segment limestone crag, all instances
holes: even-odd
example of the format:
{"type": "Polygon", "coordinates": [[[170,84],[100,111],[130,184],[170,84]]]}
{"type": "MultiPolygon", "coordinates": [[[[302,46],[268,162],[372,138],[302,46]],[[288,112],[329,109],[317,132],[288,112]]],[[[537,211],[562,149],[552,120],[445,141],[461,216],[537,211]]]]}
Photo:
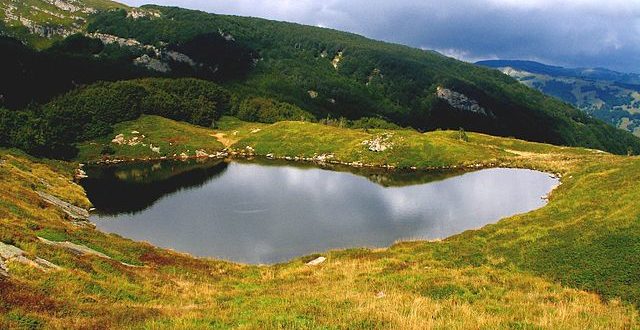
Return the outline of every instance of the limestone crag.
{"type": "Polygon", "coordinates": [[[459,110],[472,112],[486,116],[492,116],[492,114],[488,111],[479,105],[478,102],[472,99],[461,93],[442,87],[438,87],[436,93],[437,97],[446,101],[454,108],[459,110]]]}

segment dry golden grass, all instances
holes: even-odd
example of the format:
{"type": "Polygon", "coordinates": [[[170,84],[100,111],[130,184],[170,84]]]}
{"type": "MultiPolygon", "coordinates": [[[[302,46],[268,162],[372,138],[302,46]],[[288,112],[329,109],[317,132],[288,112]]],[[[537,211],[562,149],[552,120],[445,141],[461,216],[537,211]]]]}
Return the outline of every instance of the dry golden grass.
{"type": "MultiPolygon", "coordinates": [[[[0,151],[0,241],[23,248],[31,257],[40,256],[64,268],[59,271],[44,272],[15,262],[10,264],[11,279],[0,279],[0,328],[99,329],[103,328],[162,329],[257,328],[296,329],[300,328],[345,329],[385,328],[394,329],[539,329],[631,329],[640,327],[637,309],[639,298],[637,250],[640,237],[637,183],[640,179],[640,159],[608,155],[589,150],[556,147],[470,133],[470,142],[458,141],[454,132],[415,133],[404,132],[396,134],[416,146],[432,145],[430,153],[405,153],[410,157],[440,157],[438,146],[450,153],[437,161],[451,165],[498,160],[513,166],[541,169],[563,174],[563,185],[554,192],[547,207],[503,221],[438,242],[401,242],[387,249],[352,249],[322,253],[328,260],[316,268],[304,265],[316,255],[277,265],[260,267],[194,258],[72,224],[61,211],[40,201],[34,191],[41,190],[83,207],[89,204],[81,188],[70,180],[73,168],[67,164],[34,160],[15,152],[0,151]],[[77,256],[66,250],[41,244],[36,237],[42,235],[87,245],[114,258],[110,260],[89,256],[77,256]],[[119,262],[132,263],[143,267],[128,267],[119,262]],[[482,160],[482,150],[489,150],[487,159],[482,160]]],[[[278,146],[271,141],[281,133],[268,130],[285,125],[313,143],[317,127],[286,123],[261,127],[261,132],[250,133],[249,127],[237,122],[221,131],[240,131],[241,144],[278,146]]],[[[358,141],[364,132],[351,132],[358,141]]],[[[284,143],[282,152],[295,145],[284,143]]],[[[358,154],[345,152],[343,158],[358,154]]]]}

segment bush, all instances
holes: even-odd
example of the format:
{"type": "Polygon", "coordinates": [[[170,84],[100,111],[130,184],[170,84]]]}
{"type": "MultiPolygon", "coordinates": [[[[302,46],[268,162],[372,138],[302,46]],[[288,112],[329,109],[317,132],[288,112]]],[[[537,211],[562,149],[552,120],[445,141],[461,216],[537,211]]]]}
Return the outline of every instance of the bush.
{"type": "Polygon", "coordinates": [[[356,129],[400,129],[401,127],[396,124],[392,123],[380,118],[365,117],[354,121],[350,122],[349,127],[356,129]]]}
{"type": "Polygon", "coordinates": [[[241,119],[247,121],[269,123],[274,123],[280,121],[285,121],[289,120],[294,121],[311,121],[315,120],[314,116],[298,107],[287,103],[275,101],[274,100],[260,97],[256,97],[242,101],[237,110],[236,116],[241,119]]]}
{"type": "Polygon", "coordinates": [[[19,148],[36,155],[58,158],[70,158],[76,155],[75,143],[111,133],[114,124],[138,118],[142,114],[158,115],[172,119],[209,127],[229,108],[230,94],[214,83],[193,79],[144,79],[109,83],[103,82],[78,89],[55,99],[51,102],[42,106],[29,108],[23,111],[13,111],[0,109],[0,146],[19,148]]]}

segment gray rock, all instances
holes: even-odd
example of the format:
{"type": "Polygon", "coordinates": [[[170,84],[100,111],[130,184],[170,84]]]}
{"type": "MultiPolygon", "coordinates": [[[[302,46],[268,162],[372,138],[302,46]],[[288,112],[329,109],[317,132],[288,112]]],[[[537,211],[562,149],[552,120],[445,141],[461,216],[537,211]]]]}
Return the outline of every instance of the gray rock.
{"type": "Polygon", "coordinates": [[[48,245],[57,246],[65,248],[77,255],[93,255],[107,259],[111,259],[112,258],[102,253],[85,246],[66,241],[64,242],[58,242],[50,241],[41,237],[38,238],[43,242],[48,245]]]}
{"type": "Polygon", "coordinates": [[[57,270],[62,269],[61,267],[50,262],[44,259],[40,258],[36,258],[34,261],[40,266],[46,269],[50,269],[57,270]]]}
{"type": "Polygon", "coordinates": [[[9,277],[8,269],[7,268],[3,262],[4,261],[0,260],[0,277],[9,277]]]}
{"type": "Polygon", "coordinates": [[[479,105],[478,102],[472,99],[461,93],[442,87],[438,87],[436,93],[437,97],[446,101],[454,108],[460,110],[472,112],[488,116],[492,114],[479,105]]]}
{"type": "Polygon", "coordinates": [[[0,258],[4,259],[5,260],[12,259],[21,256],[22,256],[26,253],[24,251],[12,245],[5,244],[1,242],[0,243],[0,258]]]}
{"type": "Polygon", "coordinates": [[[56,197],[43,192],[37,191],[36,193],[46,202],[55,206],[59,208],[68,215],[75,220],[88,221],[89,217],[89,213],[87,210],[71,204],[67,202],[63,201],[56,197]]]}
{"type": "Polygon", "coordinates": [[[321,264],[326,261],[326,258],[321,256],[313,260],[306,263],[307,266],[316,266],[321,264]]]}

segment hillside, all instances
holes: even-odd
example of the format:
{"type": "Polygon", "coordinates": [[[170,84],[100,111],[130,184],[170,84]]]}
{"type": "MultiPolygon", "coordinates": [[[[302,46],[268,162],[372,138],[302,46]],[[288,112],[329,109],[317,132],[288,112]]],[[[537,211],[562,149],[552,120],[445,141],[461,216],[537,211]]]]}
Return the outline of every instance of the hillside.
{"type": "Polygon", "coordinates": [[[640,75],[621,73],[604,69],[592,69],[584,68],[572,69],[545,65],[540,63],[527,61],[497,61],[483,61],[476,63],[483,66],[495,68],[529,86],[573,105],[594,117],[640,136],[640,75]]]}
{"type": "Polygon", "coordinates": [[[8,269],[9,278],[0,274],[0,327],[5,328],[318,328],[575,328],[602,329],[638,327],[639,290],[637,256],[640,240],[637,182],[640,178],[640,158],[616,156],[590,150],[558,147],[472,133],[465,140],[455,131],[423,133],[387,130],[365,132],[310,123],[284,122],[268,125],[242,122],[226,116],[214,132],[158,117],[145,117],[124,124],[116,134],[135,128],[149,134],[149,142],[157,144],[177,134],[194,141],[236,136],[238,141],[223,140],[234,150],[252,146],[259,155],[268,152],[294,157],[332,152],[343,162],[366,161],[366,154],[374,155],[369,163],[417,165],[437,160],[440,166],[462,166],[486,163],[547,170],[562,175],[562,185],[552,193],[549,204],[539,210],[505,219],[494,225],[435,242],[400,242],[387,249],[357,249],[323,252],[328,261],[316,267],[304,265],[318,254],[271,266],[252,266],[195,258],[96,231],[93,227],[71,219],[61,208],[42,201],[38,191],[87,209],[90,205],[80,187],[71,182],[72,164],[37,160],[14,151],[0,150],[0,183],[3,193],[0,208],[0,250],[18,252],[24,258],[0,258],[1,270],[8,269]],[[367,152],[360,140],[391,132],[396,146],[404,152],[367,152]],[[73,252],[80,246],[91,248],[87,254],[73,252]],[[421,153],[429,145],[429,155],[421,153]]]}
{"type": "Polygon", "coordinates": [[[88,17],[96,11],[128,7],[121,4],[106,0],[2,0],[0,4],[0,30],[6,34],[22,39],[39,48],[43,48],[51,45],[53,41],[58,40],[75,33],[83,31],[88,17]]]}
{"type": "MultiPolygon", "coordinates": [[[[19,49],[17,58],[36,58],[32,63],[54,63],[63,65],[48,65],[42,73],[39,65],[19,64],[34,73],[25,80],[23,76],[3,75],[1,86],[16,86],[13,81],[23,79],[22,86],[43,84],[39,77],[46,77],[46,85],[56,87],[32,89],[30,95],[15,95],[2,89],[5,106],[14,109],[22,107],[34,101],[42,103],[78,85],[101,80],[116,80],[151,76],[176,77],[194,77],[219,83],[233,94],[233,103],[228,113],[249,120],[265,120],[303,118],[310,120],[375,118],[420,130],[462,129],[561,145],[582,146],[601,149],[620,154],[640,153],[640,141],[629,134],[613,129],[565,104],[536,92],[497,72],[454,60],[435,53],[371,40],[352,34],[326,29],[258,19],[217,15],[176,8],[146,6],[140,9],[102,10],[88,16],[81,32],[85,34],[56,44],[50,49],[29,55],[32,50],[19,49]],[[267,119],[250,115],[265,105],[274,114],[267,119]],[[68,64],[80,61],[86,69],[78,71],[68,64]],[[65,74],[69,72],[83,72],[81,76],[65,74]],[[288,116],[278,116],[278,112],[287,112],[288,116]]],[[[18,64],[7,60],[2,64],[11,73],[18,64]]],[[[16,44],[4,43],[10,48],[17,48],[16,44]]]]}

